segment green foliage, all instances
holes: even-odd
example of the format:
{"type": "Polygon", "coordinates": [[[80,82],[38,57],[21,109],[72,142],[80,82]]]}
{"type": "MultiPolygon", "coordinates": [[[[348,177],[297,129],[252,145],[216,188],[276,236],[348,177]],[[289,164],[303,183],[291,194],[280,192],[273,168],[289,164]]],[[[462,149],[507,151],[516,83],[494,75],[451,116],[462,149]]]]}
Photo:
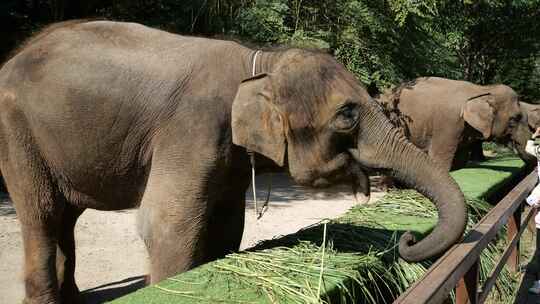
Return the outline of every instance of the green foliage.
{"type": "Polygon", "coordinates": [[[483,84],[498,82],[509,84],[528,101],[540,99],[540,21],[540,0],[461,0],[378,0],[205,0],[150,0],[140,1],[118,0],[113,1],[99,0],[77,1],[55,0],[6,0],[0,4],[0,22],[6,38],[0,42],[0,55],[7,52],[39,25],[70,18],[98,17],[137,22],[179,33],[213,36],[227,36],[263,45],[284,44],[297,47],[320,48],[332,53],[367,86],[376,92],[403,81],[422,76],[432,75],[470,81],[483,84]]]}
{"type": "Polygon", "coordinates": [[[412,14],[423,17],[427,17],[435,15],[437,11],[437,0],[416,1],[408,0],[389,0],[390,6],[395,13],[395,19],[401,26],[405,24],[408,16],[412,14]]]}
{"type": "Polygon", "coordinates": [[[530,85],[526,83],[530,78],[533,69],[530,64],[539,57],[540,51],[540,27],[536,21],[540,15],[540,4],[539,0],[521,1],[488,0],[490,1],[444,1],[440,6],[440,15],[444,16],[438,24],[437,30],[446,36],[447,45],[453,50],[459,64],[462,78],[476,83],[489,84],[497,81],[512,84],[518,92],[528,94],[538,94],[530,90],[530,85]],[[519,81],[513,81],[509,76],[521,78],[519,81]]]}
{"type": "Polygon", "coordinates": [[[519,90],[522,100],[527,102],[538,103],[540,102],[540,56],[530,56],[532,57],[503,62],[499,68],[498,66],[498,72],[495,78],[495,82],[504,83],[519,90]]]}
{"type": "Polygon", "coordinates": [[[288,27],[285,24],[285,18],[288,7],[284,0],[257,0],[253,6],[243,9],[239,14],[239,22],[237,26],[240,28],[240,35],[249,37],[254,40],[260,42],[279,42],[285,40],[287,36],[288,27]]]}

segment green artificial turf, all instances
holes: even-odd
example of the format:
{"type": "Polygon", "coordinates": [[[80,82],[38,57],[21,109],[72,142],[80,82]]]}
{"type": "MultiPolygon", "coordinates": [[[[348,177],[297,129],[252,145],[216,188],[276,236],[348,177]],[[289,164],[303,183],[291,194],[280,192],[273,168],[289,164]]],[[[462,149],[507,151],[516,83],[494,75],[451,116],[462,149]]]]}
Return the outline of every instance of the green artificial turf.
{"type": "Polygon", "coordinates": [[[525,165],[523,161],[516,157],[507,157],[491,159],[478,163],[473,163],[462,169],[451,172],[451,176],[456,180],[464,194],[468,197],[481,199],[486,198],[512,180],[512,176],[520,175],[525,165]]]}
{"type": "MultiPolygon", "coordinates": [[[[396,297],[423,274],[432,262],[406,263],[397,256],[396,242],[402,232],[410,230],[420,236],[429,232],[436,223],[436,210],[434,206],[413,190],[394,190],[373,204],[356,206],[340,218],[304,229],[295,234],[284,236],[278,239],[263,242],[250,251],[231,255],[137,291],[112,302],[118,304],[129,303],[309,303],[383,303],[396,297]]],[[[490,209],[488,204],[481,200],[490,197],[507,182],[524,170],[520,159],[506,157],[475,164],[451,173],[469,200],[469,228],[490,209]]],[[[500,250],[495,243],[483,254],[481,276],[485,277],[495,261],[500,250]]],[[[497,287],[500,295],[511,293],[512,277],[505,271],[497,287]]]]}

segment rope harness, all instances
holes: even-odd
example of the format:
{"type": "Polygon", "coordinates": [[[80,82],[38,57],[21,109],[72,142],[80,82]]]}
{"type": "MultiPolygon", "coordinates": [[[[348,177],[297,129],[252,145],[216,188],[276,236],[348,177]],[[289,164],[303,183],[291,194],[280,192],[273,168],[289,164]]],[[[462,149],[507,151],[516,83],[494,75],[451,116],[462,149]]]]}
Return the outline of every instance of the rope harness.
{"type": "MultiPolygon", "coordinates": [[[[252,180],[252,187],[254,203],[254,207],[256,215],[257,220],[261,218],[267,210],[271,191],[272,183],[272,177],[270,173],[266,199],[262,206],[261,210],[259,210],[257,197],[256,190],[256,173],[255,168],[256,164],[255,157],[255,153],[249,149],[247,152],[250,157],[251,168],[252,180]]],[[[256,62],[258,55],[263,52],[260,50],[256,50],[253,56],[252,65],[252,77],[256,76],[256,62]]]]}

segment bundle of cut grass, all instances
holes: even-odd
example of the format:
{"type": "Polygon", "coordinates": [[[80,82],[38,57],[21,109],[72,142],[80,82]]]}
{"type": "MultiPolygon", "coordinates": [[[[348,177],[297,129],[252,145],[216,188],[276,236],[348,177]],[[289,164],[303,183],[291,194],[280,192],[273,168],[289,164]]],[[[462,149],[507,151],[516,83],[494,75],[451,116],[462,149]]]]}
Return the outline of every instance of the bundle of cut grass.
{"type": "MultiPolygon", "coordinates": [[[[414,282],[420,278],[432,262],[408,263],[399,258],[396,247],[400,231],[413,229],[418,234],[428,233],[436,222],[436,208],[422,196],[411,190],[390,192],[375,204],[354,207],[342,218],[304,229],[296,234],[264,242],[249,252],[230,255],[226,258],[206,265],[177,278],[166,280],[153,288],[157,291],[150,300],[170,298],[165,296],[175,295],[183,303],[197,302],[218,303],[384,303],[395,298],[414,282]]],[[[497,291],[493,296],[496,302],[503,303],[505,298],[513,293],[514,278],[505,270],[497,285],[497,291]]],[[[481,278],[485,278],[501,251],[496,244],[490,246],[482,256],[481,278]]],[[[486,202],[476,199],[468,201],[470,211],[469,227],[490,209],[486,202]]],[[[158,303],[173,303],[165,301],[158,303]]]]}
{"type": "MultiPolygon", "coordinates": [[[[424,218],[429,221],[423,225],[416,224],[417,233],[423,234],[428,232],[435,223],[437,210],[425,197],[412,190],[405,190],[403,191],[391,191],[380,200],[377,204],[372,207],[368,207],[363,210],[364,216],[371,218],[380,225],[387,227],[391,227],[397,230],[405,230],[411,227],[410,223],[398,220],[400,218],[412,216],[418,224],[418,218],[424,218]]],[[[517,283],[517,278],[504,268],[495,286],[495,290],[490,296],[489,300],[495,303],[509,303],[516,291],[517,283]]],[[[486,250],[482,253],[480,266],[480,281],[482,282],[486,280],[490,272],[495,266],[504,248],[505,242],[505,238],[498,238],[495,242],[491,243],[486,250]]],[[[393,268],[397,273],[401,273],[408,278],[400,281],[405,288],[421,277],[425,271],[432,264],[432,260],[422,264],[414,263],[408,263],[400,259],[393,264],[393,268]]],[[[467,202],[469,217],[467,225],[467,231],[489,211],[492,206],[484,200],[473,198],[467,198],[467,202]]],[[[349,217],[353,219],[359,218],[352,213],[349,217]]],[[[500,235],[504,234],[506,230],[501,230],[500,235]]]]}

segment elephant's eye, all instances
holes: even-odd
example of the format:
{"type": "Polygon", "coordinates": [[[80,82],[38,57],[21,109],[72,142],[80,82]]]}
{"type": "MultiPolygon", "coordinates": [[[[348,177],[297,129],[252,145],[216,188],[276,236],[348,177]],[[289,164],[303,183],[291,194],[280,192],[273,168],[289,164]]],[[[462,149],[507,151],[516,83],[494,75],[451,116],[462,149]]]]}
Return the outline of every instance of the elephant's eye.
{"type": "Polygon", "coordinates": [[[339,132],[349,132],[356,128],[358,124],[359,120],[359,111],[360,113],[359,105],[355,103],[347,103],[339,107],[330,125],[331,128],[339,132]]]}

